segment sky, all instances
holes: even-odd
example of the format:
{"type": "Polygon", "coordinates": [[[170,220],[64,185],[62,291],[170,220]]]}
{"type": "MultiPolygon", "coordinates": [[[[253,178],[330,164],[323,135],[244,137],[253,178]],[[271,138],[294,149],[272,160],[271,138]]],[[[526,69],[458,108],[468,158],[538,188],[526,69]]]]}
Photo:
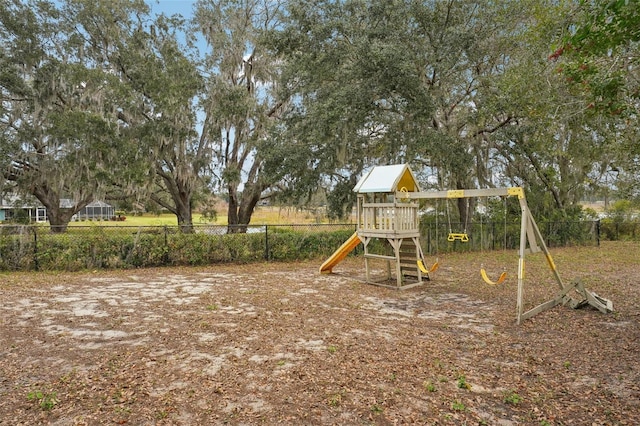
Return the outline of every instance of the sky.
{"type": "MultiPolygon", "coordinates": [[[[177,14],[181,15],[188,21],[192,16],[195,4],[198,0],[144,0],[151,7],[151,15],[163,13],[168,16],[171,16],[177,14]]],[[[196,35],[196,46],[200,53],[204,52],[208,49],[206,43],[202,37],[196,35]]],[[[185,39],[184,34],[178,34],[178,41],[183,44],[185,43],[185,39]]]]}
{"type": "Polygon", "coordinates": [[[190,17],[196,0],[146,0],[146,2],[152,9],[153,13],[164,13],[169,16],[176,14],[180,14],[186,18],[190,17]]]}

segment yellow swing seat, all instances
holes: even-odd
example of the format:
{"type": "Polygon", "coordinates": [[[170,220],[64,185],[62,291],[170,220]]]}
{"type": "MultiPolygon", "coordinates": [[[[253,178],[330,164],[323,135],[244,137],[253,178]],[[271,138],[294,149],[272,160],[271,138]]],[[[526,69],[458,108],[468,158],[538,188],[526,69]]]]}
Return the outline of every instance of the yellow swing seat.
{"type": "Polygon", "coordinates": [[[500,284],[504,282],[507,276],[507,275],[506,271],[501,273],[497,281],[493,281],[488,277],[485,269],[481,268],[480,272],[483,279],[487,284],[492,285],[496,285],[500,284]]]}
{"type": "Polygon", "coordinates": [[[428,274],[434,272],[438,269],[439,265],[438,261],[436,259],[436,262],[430,267],[432,268],[427,269],[425,264],[424,264],[423,260],[419,259],[421,260],[417,260],[417,264],[423,274],[428,274]]]}
{"type": "Polygon", "coordinates": [[[449,242],[453,242],[457,240],[463,242],[468,242],[469,238],[467,233],[449,233],[447,239],[449,242]]]}

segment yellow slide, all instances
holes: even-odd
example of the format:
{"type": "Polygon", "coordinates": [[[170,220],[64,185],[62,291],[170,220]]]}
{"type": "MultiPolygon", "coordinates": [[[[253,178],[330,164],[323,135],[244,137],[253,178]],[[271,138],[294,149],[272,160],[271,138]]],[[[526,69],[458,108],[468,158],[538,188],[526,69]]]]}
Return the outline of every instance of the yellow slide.
{"type": "Polygon", "coordinates": [[[361,242],[356,232],[331,255],[321,266],[319,271],[323,274],[328,274],[332,272],[333,267],[343,260],[350,252],[358,246],[361,242]]]}

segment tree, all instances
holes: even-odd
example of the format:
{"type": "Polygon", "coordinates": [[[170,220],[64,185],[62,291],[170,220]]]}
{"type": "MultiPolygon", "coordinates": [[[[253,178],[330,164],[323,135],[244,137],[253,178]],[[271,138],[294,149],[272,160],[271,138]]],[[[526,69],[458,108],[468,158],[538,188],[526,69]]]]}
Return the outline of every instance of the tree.
{"type": "Polygon", "coordinates": [[[328,198],[332,216],[343,216],[355,199],[351,191],[363,169],[379,162],[399,162],[408,160],[410,146],[424,139],[423,130],[431,118],[431,100],[422,82],[412,41],[412,23],[405,2],[315,1],[292,1],[288,5],[285,22],[268,35],[269,47],[284,58],[281,88],[285,96],[296,100],[285,118],[287,130],[280,139],[287,145],[285,182],[292,198],[307,196],[325,187],[331,188],[328,198]]]}
{"type": "MultiPolygon", "coordinates": [[[[517,35],[529,18],[527,10],[528,2],[499,1],[481,2],[473,1],[439,1],[431,3],[413,2],[412,11],[416,24],[414,35],[423,84],[433,100],[434,112],[430,118],[429,126],[423,130],[430,136],[429,143],[417,144],[415,154],[421,163],[437,173],[440,187],[458,189],[495,186],[495,134],[515,124],[515,111],[498,87],[517,56],[517,35]]],[[[457,209],[460,222],[467,223],[473,210],[473,200],[458,198],[457,209]]]]}
{"type": "Polygon", "coordinates": [[[521,49],[513,55],[511,66],[500,83],[499,88],[511,105],[518,125],[506,127],[494,137],[497,159],[502,165],[499,170],[512,184],[524,186],[529,190],[532,208],[538,217],[553,219],[565,218],[578,210],[577,206],[586,194],[602,190],[610,177],[623,141],[620,125],[614,116],[595,114],[590,105],[589,94],[582,90],[577,90],[572,80],[565,75],[562,67],[553,57],[549,60],[549,47],[565,28],[574,4],[570,2],[556,2],[550,5],[530,4],[531,19],[518,38],[521,49]]]}
{"type": "Polygon", "coordinates": [[[640,197],[640,183],[637,177],[640,170],[640,150],[637,143],[637,127],[635,123],[640,112],[640,54],[640,7],[637,1],[615,0],[606,2],[602,1],[597,2],[582,0],[576,4],[572,19],[562,37],[556,44],[557,48],[548,58],[556,64],[559,74],[566,79],[575,93],[581,94],[584,98],[584,104],[591,114],[590,119],[598,120],[607,119],[616,123],[615,137],[619,143],[616,148],[609,151],[616,155],[608,175],[615,175],[616,186],[621,197],[640,197]]]}
{"type": "Polygon", "coordinates": [[[119,154],[120,131],[115,114],[104,114],[114,108],[111,100],[118,90],[113,78],[101,70],[84,66],[78,51],[72,49],[74,41],[66,30],[64,18],[52,4],[38,0],[24,2],[13,0],[0,5],[0,38],[2,42],[0,56],[2,106],[0,128],[5,160],[2,176],[14,192],[34,195],[47,209],[52,232],[63,232],[74,214],[92,201],[103,185],[103,177],[109,175],[111,166],[119,154]],[[75,203],[69,208],[60,206],[63,196],[71,196],[75,203]]]}
{"type": "Polygon", "coordinates": [[[640,60],[638,53],[640,38],[640,7],[637,1],[622,0],[602,1],[593,1],[581,0],[576,4],[574,16],[564,37],[557,42],[560,46],[548,57],[552,60],[559,61],[559,69],[574,85],[574,89],[582,92],[586,95],[589,108],[611,114],[618,115],[624,113],[637,114],[640,106],[640,74],[638,67],[640,60]]]}
{"type": "Polygon", "coordinates": [[[83,0],[69,0],[66,10],[84,37],[80,42],[86,56],[103,69],[117,78],[122,90],[118,108],[118,117],[125,124],[132,147],[128,161],[139,159],[143,164],[137,164],[144,173],[131,172],[125,182],[125,195],[136,191],[138,197],[148,197],[177,216],[179,228],[184,232],[191,232],[194,196],[202,187],[202,175],[208,162],[209,154],[204,142],[197,134],[196,127],[197,122],[194,104],[202,86],[202,81],[197,71],[194,57],[189,57],[185,45],[179,44],[177,32],[182,30],[183,20],[178,16],[172,17],[160,16],[150,20],[148,7],[142,1],[132,2],[126,0],[108,4],[83,0]]]}
{"type": "MultiPolygon", "coordinates": [[[[437,171],[442,187],[455,188],[492,185],[488,173],[489,153],[493,152],[491,135],[514,122],[512,110],[497,88],[497,82],[509,67],[514,36],[529,19],[525,3],[506,1],[479,2],[471,1],[374,1],[311,2],[302,0],[291,3],[286,22],[272,37],[272,47],[287,58],[283,84],[298,101],[296,110],[288,117],[290,137],[301,148],[293,150],[292,179],[298,186],[331,184],[343,194],[353,179],[371,164],[390,162],[408,162],[437,171]]],[[[466,200],[461,200],[458,209],[462,221],[466,221],[466,200]]],[[[341,195],[346,203],[354,199],[341,195]]]]}
{"type": "Polygon", "coordinates": [[[277,25],[278,2],[264,2],[256,0],[201,0],[196,3],[195,15],[193,22],[194,30],[206,40],[207,46],[203,65],[206,76],[206,89],[201,100],[204,123],[201,137],[213,151],[214,161],[211,167],[218,172],[217,177],[228,196],[228,221],[230,233],[244,231],[263,192],[274,182],[265,178],[263,168],[270,143],[270,134],[287,100],[276,97],[275,84],[279,64],[263,47],[259,38],[260,32],[277,25]]]}
{"type": "MultiPolygon", "coordinates": [[[[511,113],[514,118],[514,125],[507,126],[493,136],[493,156],[492,160],[494,172],[504,183],[526,187],[537,215],[542,211],[543,199],[547,201],[547,209],[563,208],[568,201],[559,195],[558,184],[564,179],[569,180],[569,176],[559,173],[558,162],[568,155],[566,143],[560,129],[564,125],[567,134],[569,126],[558,121],[564,117],[563,111],[575,100],[565,98],[562,82],[557,80],[547,61],[548,46],[550,41],[548,35],[557,31],[562,26],[556,16],[562,16],[565,11],[559,6],[528,4],[530,20],[527,26],[512,39],[513,46],[510,50],[509,65],[495,86],[510,106],[511,113]]],[[[576,145],[573,137],[571,146],[576,145]]]]}

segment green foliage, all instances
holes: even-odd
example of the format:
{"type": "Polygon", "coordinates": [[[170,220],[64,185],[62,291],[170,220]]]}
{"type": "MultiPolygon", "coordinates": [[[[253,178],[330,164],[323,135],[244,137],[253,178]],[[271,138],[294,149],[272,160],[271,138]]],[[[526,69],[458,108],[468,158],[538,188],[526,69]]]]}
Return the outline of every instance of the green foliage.
{"type": "MultiPolygon", "coordinates": [[[[41,226],[15,226],[5,225],[0,228],[0,270],[79,270],[99,268],[123,268],[171,265],[205,265],[230,262],[258,262],[267,259],[278,261],[296,261],[328,256],[353,234],[352,226],[337,230],[327,231],[326,225],[275,225],[249,228],[260,232],[226,234],[224,227],[194,227],[195,232],[183,233],[174,227],[130,227],[76,226],[69,228],[66,233],[53,233],[41,226]]],[[[595,238],[595,221],[541,224],[542,233],[549,233],[547,244],[577,244],[595,238]]],[[[607,219],[602,221],[602,235],[606,239],[633,238],[640,234],[640,224],[629,222],[615,224],[607,219]]],[[[490,237],[496,239],[493,249],[502,247],[502,224],[493,226],[485,222],[482,230],[485,234],[485,248],[492,248],[486,244],[490,237]]],[[[440,233],[441,245],[440,250],[479,250],[478,243],[472,240],[462,248],[453,246],[446,241],[446,228],[441,228],[440,233]]],[[[371,242],[369,248],[372,253],[389,254],[390,247],[386,241],[378,240],[371,242]]],[[[518,247],[519,225],[514,224],[508,239],[508,248],[518,247]]],[[[472,228],[472,234],[479,238],[480,226],[476,223],[472,228]]],[[[435,244],[428,236],[425,242],[435,244]]],[[[422,230],[428,233],[433,232],[427,227],[422,230]]]]}
{"type": "Polygon", "coordinates": [[[314,3],[295,1],[290,3],[285,24],[265,36],[270,48],[286,59],[282,70],[283,90],[300,100],[285,118],[286,135],[278,139],[283,142],[295,141],[284,158],[288,180],[300,193],[313,193],[320,187],[337,187],[330,201],[330,210],[337,218],[343,214],[344,206],[352,202],[343,186],[350,190],[363,169],[372,161],[395,161],[405,157],[406,146],[424,140],[423,127],[430,117],[431,102],[422,81],[423,73],[415,64],[420,54],[412,51],[414,39],[406,30],[411,27],[408,4],[396,1],[388,2],[375,1],[370,5],[357,1],[314,3]]]}
{"type": "Polygon", "coordinates": [[[616,223],[620,223],[631,219],[634,212],[635,211],[634,206],[630,200],[622,199],[614,202],[609,208],[606,213],[608,218],[616,223]]]}
{"type": "Polygon", "coordinates": [[[214,223],[217,221],[217,211],[212,207],[208,207],[206,208],[201,210],[201,216],[202,220],[203,220],[214,223]]]}
{"type": "Polygon", "coordinates": [[[28,212],[26,210],[22,209],[16,209],[13,216],[10,220],[6,220],[5,223],[13,223],[18,224],[27,225],[31,223],[31,219],[28,212]]]}
{"type": "Polygon", "coordinates": [[[333,395],[331,395],[328,399],[328,405],[332,407],[336,407],[340,406],[344,398],[344,394],[342,393],[337,393],[333,395]]]}
{"type": "MultiPolygon", "coordinates": [[[[478,200],[484,213],[477,212],[469,223],[465,224],[459,222],[453,213],[450,220],[441,204],[436,211],[431,211],[421,217],[420,226],[425,251],[432,254],[445,252],[504,248],[511,249],[519,247],[521,224],[521,212],[518,201],[513,198],[499,198],[491,199],[482,198],[478,200]],[[466,229],[471,240],[467,243],[453,243],[446,241],[450,227],[456,232],[466,229]]],[[[548,246],[582,245],[597,244],[597,218],[588,210],[583,210],[581,206],[574,206],[561,211],[551,209],[545,210],[539,207],[537,211],[548,214],[540,217],[532,213],[548,246]]],[[[533,210],[537,206],[529,204],[533,210]]]]}
{"type": "Polygon", "coordinates": [[[205,83],[201,96],[200,113],[205,117],[201,140],[207,143],[197,152],[213,152],[213,161],[202,165],[216,164],[220,185],[228,197],[229,205],[227,217],[230,225],[246,224],[250,222],[253,211],[263,192],[278,182],[281,170],[280,165],[291,155],[277,149],[276,127],[289,100],[288,96],[275,90],[280,60],[263,47],[260,33],[280,24],[279,2],[264,2],[250,0],[214,2],[200,1],[196,3],[190,33],[207,41],[207,48],[200,54],[203,58],[200,65],[205,83]]]}
{"type": "Polygon", "coordinates": [[[370,411],[375,414],[381,414],[384,410],[384,409],[381,405],[377,404],[375,404],[370,407],[370,411]]]}
{"type": "Polygon", "coordinates": [[[505,390],[503,397],[503,401],[508,404],[514,405],[518,405],[522,402],[522,398],[519,394],[512,390],[507,390],[506,392],[505,390]]]}
{"type": "Polygon", "coordinates": [[[580,0],[572,27],[573,31],[564,38],[563,43],[551,56],[552,59],[564,58],[564,73],[578,89],[584,91],[590,102],[588,106],[598,113],[605,114],[637,113],[637,101],[640,97],[640,88],[635,70],[638,64],[638,43],[640,39],[640,8],[637,1],[617,0],[596,2],[585,0],[580,0]]]}
{"type": "Polygon", "coordinates": [[[616,200],[606,212],[606,217],[600,221],[602,238],[608,240],[638,240],[640,237],[640,221],[637,220],[638,208],[629,200],[616,200]]]}
{"type": "Polygon", "coordinates": [[[271,259],[286,261],[310,259],[329,255],[353,233],[353,229],[327,232],[321,227],[315,230],[298,231],[284,227],[270,227],[267,232],[216,234],[222,228],[210,227],[195,228],[194,233],[181,233],[176,228],[162,227],[136,228],[132,227],[105,228],[100,226],[72,227],[65,234],[52,233],[43,227],[28,227],[2,226],[0,230],[0,270],[25,270],[37,268],[43,270],[67,270],[72,271],[99,268],[117,268],[148,267],[168,265],[208,265],[217,263],[238,262],[245,263],[263,261],[268,247],[271,259]]]}
{"type": "Polygon", "coordinates": [[[285,228],[276,228],[277,231],[269,233],[270,258],[274,260],[310,259],[318,256],[329,255],[338,247],[351,236],[353,230],[338,231],[330,232],[300,232],[289,230],[285,228]]]}
{"type": "Polygon", "coordinates": [[[41,409],[45,411],[48,411],[54,408],[58,403],[57,395],[56,392],[46,393],[39,390],[28,392],[27,396],[27,400],[31,402],[36,402],[41,409]]]}
{"type": "Polygon", "coordinates": [[[581,0],[580,4],[584,14],[584,20],[574,33],[570,40],[576,48],[595,54],[606,54],[608,50],[628,43],[640,41],[640,9],[636,2],[627,0],[616,0],[605,2],[595,2],[581,0]]]}
{"type": "MultiPolygon", "coordinates": [[[[260,2],[256,1],[197,2],[191,23],[178,17],[152,16],[147,1],[114,0],[110,2],[19,0],[0,2],[0,88],[4,96],[0,111],[0,170],[16,189],[34,194],[49,210],[53,225],[66,225],[73,212],[57,212],[62,193],[84,203],[109,192],[118,197],[134,196],[175,214],[186,232],[191,224],[191,211],[208,185],[221,185],[230,204],[228,223],[249,223],[255,204],[265,192],[299,202],[326,189],[329,217],[340,219],[353,203],[352,186],[371,164],[407,162],[436,176],[441,185],[452,188],[489,187],[508,181],[526,187],[537,221],[574,220],[571,210],[586,192],[615,187],[631,195],[638,195],[637,126],[633,125],[640,96],[638,72],[640,13],[635,0],[546,2],[527,0],[479,3],[475,0],[414,2],[374,0],[260,2]],[[207,41],[206,50],[197,55],[191,43],[198,36],[207,41]],[[549,45],[560,46],[547,61],[549,45]]],[[[205,261],[192,254],[193,263],[205,261]]]]}
{"type": "Polygon", "coordinates": [[[356,194],[352,191],[357,182],[355,174],[351,174],[349,178],[338,181],[334,186],[327,196],[327,212],[329,219],[333,220],[338,219],[343,219],[350,213],[352,208],[356,201],[356,194]]]}
{"type": "Polygon", "coordinates": [[[0,229],[0,270],[24,270],[33,269],[34,265],[33,258],[34,249],[35,245],[33,228],[26,226],[3,225],[0,229]]]}
{"type": "MultiPolygon", "coordinates": [[[[78,32],[83,25],[82,15],[67,2],[54,3],[35,0],[27,2],[3,2],[0,6],[0,37],[3,41],[0,51],[0,69],[3,69],[0,86],[8,101],[2,105],[11,113],[0,125],[0,138],[9,149],[4,153],[11,167],[3,167],[2,178],[11,181],[16,191],[33,195],[48,209],[51,226],[65,226],[74,214],[99,193],[104,193],[115,175],[124,169],[137,167],[148,158],[148,150],[144,155],[133,156],[127,147],[131,145],[123,136],[128,130],[121,126],[116,111],[128,111],[123,98],[123,84],[111,67],[109,53],[101,50],[99,59],[93,56],[95,49],[83,49],[80,39],[91,39],[91,31],[85,31],[80,38],[78,32]],[[77,203],[73,209],[59,209],[62,195],[74,198],[77,203]]],[[[126,16],[144,8],[143,2],[114,2],[110,8],[101,8],[92,18],[99,22],[107,14],[122,13],[117,20],[103,19],[112,26],[133,24],[126,16]]],[[[126,173],[120,173],[118,180],[119,185],[124,185],[126,173]]],[[[75,6],[90,6],[92,2],[75,2],[75,6]]],[[[115,39],[125,38],[126,28],[118,28],[123,31],[115,39]]],[[[106,32],[114,29],[101,28],[106,32]]]]}
{"type": "Polygon", "coordinates": [[[471,389],[471,385],[466,381],[466,377],[463,375],[459,375],[457,381],[457,387],[461,389],[465,389],[467,390],[471,389]]]}
{"type": "Polygon", "coordinates": [[[459,401],[454,401],[452,404],[452,409],[455,411],[465,411],[466,409],[466,408],[465,404],[459,401]]]}
{"type": "Polygon", "coordinates": [[[211,150],[198,146],[203,139],[196,137],[194,100],[202,88],[202,81],[187,48],[179,44],[177,33],[183,29],[183,20],[163,16],[151,17],[149,6],[142,0],[113,0],[108,3],[64,0],[56,3],[35,0],[4,2],[0,5],[0,70],[0,88],[7,96],[5,105],[12,116],[0,124],[3,160],[7,158],[9,167],[3,167],[2,177],[12,182],[18,190],[31,194],[47,207],[52,229],[64,229],[75,212],[97,197],[109,193],[118,198],[135,197],[139,199],[151,198],[177,215],[181,224],[191,225],[192,196],[202,185],[203,168],[210,163],[211,150]],[[62,195],[76,200],[74,211],[58,210],[62,195]]]}
{"type": "Polygon", "coordinates": [[[435,384],[430,381],[428,381],[424,383],[424,385],[425,389],[429,392],[436,392],[437,388],[436,388],[435,384]]]}

